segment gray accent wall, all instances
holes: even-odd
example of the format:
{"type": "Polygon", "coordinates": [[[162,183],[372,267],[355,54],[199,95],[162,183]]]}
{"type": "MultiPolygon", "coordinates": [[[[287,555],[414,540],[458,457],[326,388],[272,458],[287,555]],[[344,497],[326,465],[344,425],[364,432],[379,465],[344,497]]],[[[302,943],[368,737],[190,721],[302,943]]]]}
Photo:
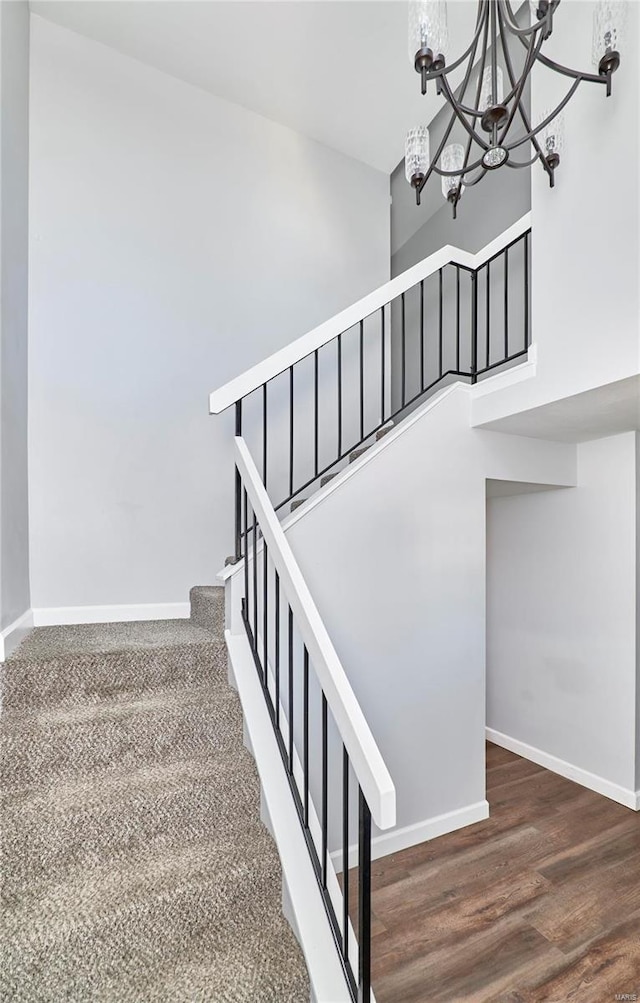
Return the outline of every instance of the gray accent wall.
{"type": "MultiPolygon", "coordinates": [[[[464,190],[458,206],[457,219],[453,219],[451,206],[443,199],[440,176],[434,172],[423,189],[420,206],[416,205],[415,193],[405,178],[403,159],[391,174],[391,273],[394,277],[448,244],[475,254],[531,209],[531,170],[505,166],[487,174],[478,184],[464,190]]],[[[420,390],[417,373],[420,357],[419,302],[415,289],[405,296],[405,317],[406,331],[405,400],[420,390]]],[[[438,280],[436,275],[425,283],[425,386],[438,376],[438,280]]],[[[448,268],[443,283],[444,313],[443,346],[444,371],[456,366],[455,277],[448,268]]],[[[402,396],[402,368],[399,304],[392,307],[391,366],[391,395],[394,408],[399,407],[402,396]]],[[[461,369],[470,368],[469,354],[471,291],[468,276],[464,276],[461,287],[462,336],[468,343],[461,353],[461,369]]],[[[443,101],[443,107],[429,124],[431,153],[435,156],[451,117],[450,107],[443,101]]],[[[493,342],[504,323],[492,292],[489,357],[492,362],[493,342]]],[[[520,319],[524,301],[524,284],[514,280],[509,315],[520,319]]],[[[523,47],[514,44],[510,53],[515,72],[519,74],[523,60],[523,47]]],[[[474,100],[477,84],[477,67],[473,73],[464,100],[474,100]]],[[[466,142],[464,130],[457,124],[447,142],[466,142]]],[[[492,291],[502,292],[498,265],[491,277],[492,291]]],[[[529,143],[514,155],[514,160],[525,161],[529,158],[529,143]]],[[[505,94],[510,87],[501,49],[498,56],[503,70],[505,94]]],[[[522,133],[522,122],[516,118],[513,129],[513,138],[522,133]]],[[[521,323],[522,331],[514,331],[514,340],[521,339],[524,346],[524,327],[521,323]]],[[[524,92],[525,108],[530,108],[529,87],[524,92]]],[[[486,337],[485,344],[479,346],[479,353],[486,357],[486,337]]],[[[528,17],[528,9],[523,5],[519,17],[528,17]]]]}
{"type": "MultiPolygon", "coordinates": [[[[531,169],[502,168],[486,175],[479,184],[464,191],[454,221],[451,207],[442,197],[440,176],[432,175],[424,189],[420,206],[416,206],[415,193],[406,180],[403,160],[391,175],[391,273],[393,278],[449,243],[473,254],[479,251],[531,209],[531,169]]],[[[417,372],[420,352],[419,307],[418,290],[411,290],[405,296],[406,352],[406,400],[419,391],[417,372]]],[[[425,282],[425,386],[429,384],[439,373],[436,328],[438,324],[438,276],[433,276],[425,282]]],[[[455,367],[456,348],[455,297],[455,276],[452,269],[446,269],[443,282],[444,316],[444,369],[455,367]]],[[[519,323],[513,337],[524,342],[524,326],[521,319],[524,305],[524,282],[515,276],[523,271],[523,248],[519,247],[513,251],[511,265],[511,299],[509,311],[519,323]]],[[[392,307],[391,365],[391,396],[394,409],[400,406],[402,370],[399,303],[392,307]]],[[[470,366],[469,352],[471,289],[468,274],[462,273],[461,292],[462,337],[467,341],[461,352],[461,368],[470,366]]],[[[500,307],[502,263],[498,262],[491,277],[492,299],[490,337],[493,344],[504,322],[500,307]]],[[[437,148],[449,117],[448,109],[442,109],[430,127],[432,152],[437,148]]],[[[486,333],[480,329],[480,351],[485,357],[486,333]]]]}
{"type": "Polygon", "coordinates": [[[0,629],[4,629],[30,608],[27,434],[28,258],[29,54],[29,8],[27,2],[1,2],[0,7],[0,93],[2,112],[0,130],[0,400],[0,629]]]}
{"type": "MultiPolygon", "coordinates": [[[[391,175],[392,206],[391,211],[392,243],[391,272],[394,277],[447,244],[459,247],[471,253],[476,253],[531,209],[530,171],[503,168],[489,175],[476,187],[465,191],[458,206],[457,220],[453,220],[451,206],[439,195],[442,204],[433,215],[414,230],[411,221],[411,212],[420,213],[420,207],[415,206],[415,194],[406,181],[403,161],[391,175]]],[[[432,180],[440,191],[440,178],[432,180]]]]}

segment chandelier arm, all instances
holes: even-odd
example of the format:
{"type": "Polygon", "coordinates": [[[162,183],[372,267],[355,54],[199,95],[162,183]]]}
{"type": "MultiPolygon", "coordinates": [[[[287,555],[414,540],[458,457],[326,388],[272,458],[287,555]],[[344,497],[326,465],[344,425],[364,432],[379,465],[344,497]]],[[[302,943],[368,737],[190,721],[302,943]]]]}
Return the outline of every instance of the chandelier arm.
{"type": "MultiPolygon", "coordinates": [[[[491,93],[493,96],[490,103],[497,103],[498,83],[498,79],[497,75],[498,67],[498,33],[497,10],[497,4],[494,0],[494,3],[490,3],[491,23],[491,43],[492,47],[491,70],[491,93]]],[[[495,123],[491,127],[491,132],[492,144],[495,145],[497,138],[497,129],[495,123]]]]}
{"type": "Polygon", "coordinates": [[[548,11],[548,15],[546,15],[535,24],[527,28],[520,28],[517,24],[511,5],[510,0],[501,0],[502,4],[507,12],[506,26],[512,34],[521,38],[532,35],[541,30],[546,25],[547,17],[555,11],[559,5],[560,0],[551,0],[548,11]]]}
{"type": "Polygon", "coordinates": [[[577,71],[556,62],[541,53],[536,56],[536,60],[548,68],[563,75],[577,79],[606,85],[608,77],[589,73],[585,71],[577,71]]]}
{"type": "MultiPolygon", "coordinates": [[[[486,61],[489,23],[487,18],[483,42],[483,50],[481,62],[479,68],[475,99],[476,115],[478,114],[477,109],[479,105],[482,88],[482,83],[486,61]]],[[[467,140],[463,166],[457,192],[457,198],[460,198],[462,187],[462,179],[473,167],[469,168],[468,163],[473,141],[473,137],[469,136],[467,140]]],[[[476,181],[467,183],[470,185],[476,183],[476,181]]],[[[484,176],[485,170],[480,176],[484,176]]],[[[461,97],[465,96],[463,91],[461,97]]]]}
{"type": "Polygon", "coordinates": [[[461,123],[467,132],[480,148],[485,151],[489,148],[489,144],[480,136],[479,136],[460,111],[454,96],[451,91],[448,81],[444,78],[442,81],[442,89],[448,101],[454,112],[454,114],[461,123]]]}
{"type": "MultiPolygon", "coordinates": [[[[537,154],[550,178],[552,177],[552,173],[547,163],[542,150],[532,128],[529,116],[521,101],[518,105],[518,110],[528,136],[537,154]]],[[[512,87],[516,88],[516,79],[504,27],[501,21],[501,37],[505,59],[505,64],[512,87]]]]}
{"type": "MultiPolygon", "coordinates": [[[[506,123],[499,136],[499,144],[504,146],[504,140],[512,124],[522,99],[523,91],[532,69],[535,62],[536,53],[538,53],[545,38],[541,34],[537,40],[532,35],[529,45],[527,56],[520,80],[514,89],[514,102],[511,109],[506,123]]],[[[501,19],[501,11],[498,7],[498,18],[500,22],[501,33],[500,31],[503,53],[505,45],[505,36],[501,19]]]]}
{"type": "MultiPolygon", "coordinates": [[[[488,172],[482,165],[480,160],[476,164],[482,168],[474,179],[465,182],[465,188],[471,187],[475,185],[484,178],[488,172]]],[[[470,170],[474,168],[473,167],[468,169],[470,170]]]]}
{"type": "Polygon", "coordinates": [[[525,162],[515,162],[510,157],[507,161],[506,166],[517,169],[529,167],[533,165],[536,161],[540,159],[539,155],[536,152],[533,157],[529,160],[525,162]]]}
{"type": "Polygon", "coordinates": [[[470,60],[469,67],[462,86],[460,90],[460,100],[456,99],[456,105],[460,111],[474,118],[480,118],[483,113],[478,108],[482,86],[482,79],[486,62],[488,43],[489,22],[487,18],[485,26],[484,36],[482,44],[482,55],[479,67],[478,80],[478,85],[476,89],[475,107],[470,107],[461,103],[472,74],[473,66],[473,62],[475,58],[475,50],[470,60]]]}
{"type": "MultiPolygon", "coordinates": [[[[427,73],[428,80],[446,77],[450,73],[457,68],[468,58],[478,41],[485,21],[488,20],[488,7],[484,7],[480,6],[478,20],[475,32],[473,37],[471,43],[462,55],[452,63],[441,68],[427,73]]],[[[480,0],[480,5],[482,4],[482,0],[480,0]]]]}
{"type": "MultiPolygon", "coordinates": [[[[541,52],[536,55],[536,60],[548,68],[563,75],[573,78],[606,85],[608,76],[589,73],[585,71],[580,71],[572,69],[552,60],[541,52]]],[[[517,38],[523,46],[527,49],[527,43],[522,37],[517,38]]]]}
{"type": "MultiPolygon", "coordinates": [[[[436,164],[443,151],[456,120],[456,114],[455,107],[448,97],[448,102],[453,109],[451,119],[441,141],[439,146],[425,175],[421,182],[417,188],[417,196],[419,196],[434,170],[439,173],[436,164]]],[[[477,33],[472,44],[470,51],[470,58],[461,87],[460,93],[463,97],[469,83],[473,69],[473,66],[479,38],[479,33],[477,33]]],[[[483,65],[486,58],[486,41],[488,33],[488,20],[485,15],[483,19],[484,28],[483,53],[483,65]]],[[[446,81],[446,89],[449,94],[452,93],[446,81]]],[[[478,19],[480,22],[480,14],[478,19]]]]}
{"type": "Polygon", "coordinates": [[[482,165],[482,158],[480,157],[470,165],[466,167],[453,169],[454,170],[445,170],[437,166],[435,162],[432,169],[435,173],[442,177],[457,176],[474,170],[482,165]]]}
{"type": "Polygon", "coordinates": [[[581,79],[576,79],[573,83],[560,103],[550,114],[525,136],[519,138],[510,144],[504,147],[508,150],[515,149],[529,141],[533,143],[536,136],[549,125],[563,109],[576,91],[581,82],[581,79]]]}
{"type": "MultiPolygon", "coordinates": [[[[510,58],[509,47],[507,33],[509,29],[508,20],[504,13],[504,8],[507,4],[509,0],[498,0],[498,19],[500,39],[505,59],[505,64],[510,58]]],[[[513,64],[511,64],[512,71],[509,75],[509,79],[512,86],[510,93],[502,100],[507,107],[518,91],[519,84],[513,71],[513,64]]],[[[530,74],[535,62],[536,57],[535,54],[532,61],[527,70],[527,60],[522,71],[526,79],[530,74]]],[[[522,42],[523,45],[527,45],[527,52],[531,53],[534,40],[533,35],[528,43],[522,42]]],[[[536,51],[539,52],[545,36],[541,36],[536,51]]],[[[525,89],[523,84],[521,92],[525,89]]]]}

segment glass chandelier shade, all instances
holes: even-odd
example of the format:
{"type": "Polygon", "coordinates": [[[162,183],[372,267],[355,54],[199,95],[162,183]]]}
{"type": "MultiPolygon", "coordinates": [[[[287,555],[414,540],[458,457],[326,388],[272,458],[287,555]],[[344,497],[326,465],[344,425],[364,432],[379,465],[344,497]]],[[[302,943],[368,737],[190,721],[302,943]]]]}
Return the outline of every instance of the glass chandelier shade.
{"type": "MultiPolygon", "coordinates": [[[[461,171],[464,163],[464,147],[458,143],[447,145],[443,152],[440,163],[441,169],[446,172],[461,171]]],[[[461,185],[462,179],[461,174],[448,174],[442,176],[442,193],[445,199],[449,199],[450,195],[453,197],[459,197],[458,190],[461,185]]]]}
{"type": "Polygon", "coordinates": [[[440,56],[446,57],[448,49],[448,25],[446,0],[412,0],[409,4],[409,54],[411,65],[415,64],[416,53],[422,50],[430,49],[434,57],[440,56]]]}
{"type": "Polygon", "coordinates": [[[483,73],[481,90],[479,103],[478,107],[480,111],[485,111],[493,106],[502,104],[504,97],[504,86],[502,69],[498,66],[495,68],[496,78],[496,91],[494,95],[493,90],[493,67],[487,66],[483,73]]]}
{"type": "Polygon", "coordinates": [[[598,71],[602,60],[614,53],[620,54],[623,47],[627,21],[627,3],[620,0],[601,0],[594,9],[593,26],[592,64],[598,71]]]}
{"type": "MultiPolygon", "coordinates": [[[[556,167],[559,162],[562,151],[564,147],[564,115],[561,111],[547,125],[543,127],[540,133],[540,144],[547,159],[553,158],[552,162],[556,167]]],[[[552,109],[548,108],[542,113],[541,122],[544,122],[552,113],[552,109]]]]}
{"type": "Polygon", "coordinates": [[[546,56],[545,45],[558,18],[567,17],[571,29],[571,6],[556,0],[531,0],[524,21],[515,17],[513,0],[477,0],[477,15],[473,32],[464,51],[449,60],[446,0],[414,0],[409,5],[409,51],[414,68],[420,75],[423,95],[433,83],[452,113],[431,156],[427,127],[412,129],[407,138],[405,172],[420,204],[420,194],[433,173],[440,174],[443,194],[455,209],[461,193],[481,181],[488,172],[504,168],[528,168],[537,161],[545,171],[552,188],[564,141],[562,112],[581,83],[586,82],[605,85],[607,96],[612,92],[612,76],[619,66],[626,27],[628,0],[597,0],[594,11],[592,57],[596,72],[571,69],[546,56]],[[546,111],[536,126],[531,123],[528,104],[531,74],[538,65],[557,74],[566,84],[566,91],[556,107],[546,111]]]}
{"type": "Polygon", "coordinates": [[[410,184],[415,187],[422,181],[429,167],[430,159],[430,142],[428,126],[419,126],[409,131],[406,138],[405,147],[405,175],[410,184]]]}

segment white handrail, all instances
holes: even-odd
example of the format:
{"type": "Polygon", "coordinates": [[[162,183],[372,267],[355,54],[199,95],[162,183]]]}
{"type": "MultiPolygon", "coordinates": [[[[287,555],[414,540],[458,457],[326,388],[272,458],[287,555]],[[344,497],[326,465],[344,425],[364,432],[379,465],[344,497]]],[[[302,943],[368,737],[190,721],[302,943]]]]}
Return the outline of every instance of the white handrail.
{"type": "Polygon", "coordinates": [[[244,440],[235,436],[235,460],[254,512],[296,623],[350,759],[357,779],[369,806],[374,821],[380,829],[387,829],[396,824],[396,794],[393,782],[307,586],[244,440]]]}
{"type": "Polygon", "coordinates": [[[448,264],[457,264],[475,270],[531,228],[530,211],[475,255],[448,244],[328,320],[238,376],[210,394],[209,409],[212,414],[221,412],[322,346],[378,310],[415,285],[448,264]]]}

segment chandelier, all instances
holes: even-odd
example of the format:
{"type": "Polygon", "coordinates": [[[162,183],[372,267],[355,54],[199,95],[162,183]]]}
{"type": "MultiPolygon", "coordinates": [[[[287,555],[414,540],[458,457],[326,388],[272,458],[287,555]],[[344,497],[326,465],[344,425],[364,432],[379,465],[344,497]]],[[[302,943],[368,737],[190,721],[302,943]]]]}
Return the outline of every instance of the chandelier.
{"type": "Polygon", "coordinates": [[[623,0],[599,0],[594,11],[592,58],[595,72],[575,71],[548,58],[541,50],[553,31],[553,20],[561,0],[538,0],[524,9],[532,11],[530,25],[520,26],[509,0],[479,0],[474,32],[469,45],[463,54],[448,64],[447,0],[418,0],[409,4],[409,55],[421,78],[422,94],[426,92],[430,80],[451,108],[451,116],[434,156],[430,156],[429,127],[420,126],[408,132],[405,150],[405,173],[420,205],[420,194],[433,172],[441,176],[443,197],[452,205],[454,217],[465,188],[475,185],[489,172],[502,167],[527,168],[539,160],[553,187],[563,142],[562,112],[582,81],[603,84],[610,95],[612,75],[620,64],[620,46],[625,26],[626,4],[623,0]],[[566,94],[555,109],[546,109],[533,127],[526,103],[526,86],[535,64],[540,64],[570,80],[566,94]],[[454,89],[448,75],[464,66],[463,82],[454,89]],[[522,45],[523,66],[518,74],[514,69],[514,50],[522,45]],[[448,143],[455,125],[463,141],[448,143]]]}

